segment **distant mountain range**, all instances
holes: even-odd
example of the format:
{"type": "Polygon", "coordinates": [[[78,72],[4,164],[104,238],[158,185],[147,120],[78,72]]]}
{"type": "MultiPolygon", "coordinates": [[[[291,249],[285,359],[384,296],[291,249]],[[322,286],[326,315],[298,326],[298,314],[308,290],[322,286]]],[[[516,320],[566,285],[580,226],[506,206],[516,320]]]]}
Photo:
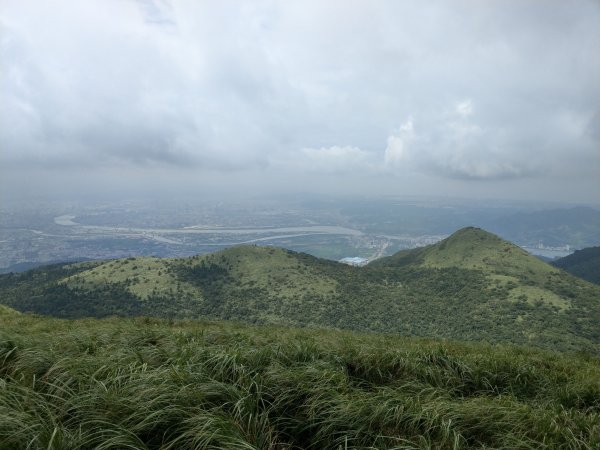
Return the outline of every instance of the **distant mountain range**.
{"type": "Polygon", "coordinates": [[[17,310],[61,317],[150,316],[178,318],[216,318],[263,324],[328,327],[429,337],[522,344],[567,351],[586,350],[596,353],[600,352],[600,287],[579,279],[530,255],[515,245],[481,229],[468,227],[433,245],[399,253],[376,261],[364,267],[354,267],[274,247],[241,246],[206,255],[174,259],[136,258],[52,265],[17,274],[0,275],[0,302],[17,310]]]}
{"type": "Polygon", "coordinates": [[[550,209],[546,210],[517,213],[484,221],[485,228],[510,240],[522,244],[541,242],[547,246],[563,246],[567,244],[575,248],[582,248],[597,245],[600,234],[600,210],[588,207],[579,206],[572,208],[550,209]]]}

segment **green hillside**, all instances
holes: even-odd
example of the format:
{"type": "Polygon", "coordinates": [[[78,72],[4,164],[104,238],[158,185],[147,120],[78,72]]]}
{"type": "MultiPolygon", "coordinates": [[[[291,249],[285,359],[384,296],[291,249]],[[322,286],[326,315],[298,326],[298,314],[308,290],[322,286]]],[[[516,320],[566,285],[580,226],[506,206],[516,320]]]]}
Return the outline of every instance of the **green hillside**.
{"type": "Polygon", "coordinates": [[[600,247],[591,247],[576,251],[572,254],[554,261],[551,264],[556,267],[566,271],[576,276],[596,284],[600,284],[600,247]]]}
{"type": "Polygon", "coordinates": [[[569,286],[580,288],[580,286],[574,279],[567,277],[559,270],[531,255],[519,247],[479,228],[469,227],[458,231],[448,238],[437,244],[406,252],[401,252],[393,256],[376,261],[373,265],[379,267],[401,266],[408,265],[441,269],[458,267],[477,271],[485,275],[490,292],[497,289],[504,290],[511,301],[526,301],[530,304],[540,302],[564,310],[574,307],[568,292],[569,286]]]}
{"type": "Polygon", "coordinates": [[[596,320],[600,315],[600,288],[542,262],[510,243],[480,229],[466,227],[436,245],[399,253],[359,268],[277,248],[250,246],[236,247],[212,254],[176,259],[136,258],[52,266],[23,273],[0,276],[0,302],[18,310],[62,317],[148,316],[178,318],[203,318],[239,320],[247,323],[321,327],[396,333],[413,336],[524,344],[559,350],[600,352],[600,328],[596,320]]]}
{"type": "MultiPolygon", "coordinates": [[[[488,273],[495,273],[513,276],[518,276],[526,272],[542,277],[559,272],[550,266],[542,262],[519,247],[479,228],[469,227],[458,231],[440,243],[408,252],[418,259],[420,264],[426,267],[439,268],[459,267],[467,269],[478,269],[488,273]]],[[[388,265],[395,260],[395,256],[377,261],[375,265],[388,265]]]]}
{"type": "Polygon", "coordinates": [[[222,322],[178,321],[145,318],[65,320],[20,314],[0,316],[0,450],[43,449],[237,449],[241,450],[286,449],[547,449],[596,449],[600,447],[600,359],[588,354],[564,354],[523,347],[404,338],[394,335],[363,334],[332,330],[282,327],[256,327],[222,322]]]}
{"type": "Polygon", "coordinates": [[[0,303],[0,316],[8,316],[21,314],[19,312],[15,310],[4,305],[1,305],[0,303]]]}

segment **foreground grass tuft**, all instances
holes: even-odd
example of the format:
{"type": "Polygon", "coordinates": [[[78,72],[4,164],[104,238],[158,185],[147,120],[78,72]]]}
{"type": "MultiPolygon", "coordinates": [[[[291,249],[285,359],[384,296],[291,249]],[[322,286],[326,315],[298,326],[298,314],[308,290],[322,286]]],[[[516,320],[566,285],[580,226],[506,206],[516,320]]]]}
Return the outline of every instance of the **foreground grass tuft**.
{"type": "Polygon", "coordinates": [[[0,449],[329,449],[362,448],[397,449],[556,449],[596,449],[600,447],[600,359],[589,354],[569,355],[517,347],[467,344],[312,329],[289,329],[191,321],[164,321],[151,319],[61,320],[11,314],[0,316],[0,449]]]}

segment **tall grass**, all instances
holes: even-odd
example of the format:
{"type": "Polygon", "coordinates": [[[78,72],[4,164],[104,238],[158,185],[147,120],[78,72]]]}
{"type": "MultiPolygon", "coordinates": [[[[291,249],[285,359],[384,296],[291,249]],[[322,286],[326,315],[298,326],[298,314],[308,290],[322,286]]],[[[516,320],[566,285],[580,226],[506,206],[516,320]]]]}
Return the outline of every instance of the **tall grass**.
{"type": "Polygon", "coordinates": [[[0,449],[335,449],[358,448],[401,449],[460,449],[467,448],[528,449],[600,449],[600,360],[592,355],[568,355],[516,347],[479,345],[320,330],[255,327],[229,324],[186,321],[172,322],[149,319],[120,319],[65,321],[21,315],[0,317],[0,449]]]}

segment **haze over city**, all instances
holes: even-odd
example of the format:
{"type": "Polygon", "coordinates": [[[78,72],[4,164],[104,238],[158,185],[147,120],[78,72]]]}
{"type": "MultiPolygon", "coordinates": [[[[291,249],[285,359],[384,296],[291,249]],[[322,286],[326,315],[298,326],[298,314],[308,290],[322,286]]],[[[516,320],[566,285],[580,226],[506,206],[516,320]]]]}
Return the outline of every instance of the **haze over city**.
{"type": "Polygon", "coordinates": [[[597,174],[600,167],[600,58],[596,50],[600,37],[600,4],[596,1],[395,2],[391,1],[194,2],[180,1],[0,1],[0,194],[4,201],[21,197],[54,200],[91,196],[124,197],[140,195],[256,195],[286,192],[385,195],[429,195],[597,203],[600,190],[597,174]]]}

